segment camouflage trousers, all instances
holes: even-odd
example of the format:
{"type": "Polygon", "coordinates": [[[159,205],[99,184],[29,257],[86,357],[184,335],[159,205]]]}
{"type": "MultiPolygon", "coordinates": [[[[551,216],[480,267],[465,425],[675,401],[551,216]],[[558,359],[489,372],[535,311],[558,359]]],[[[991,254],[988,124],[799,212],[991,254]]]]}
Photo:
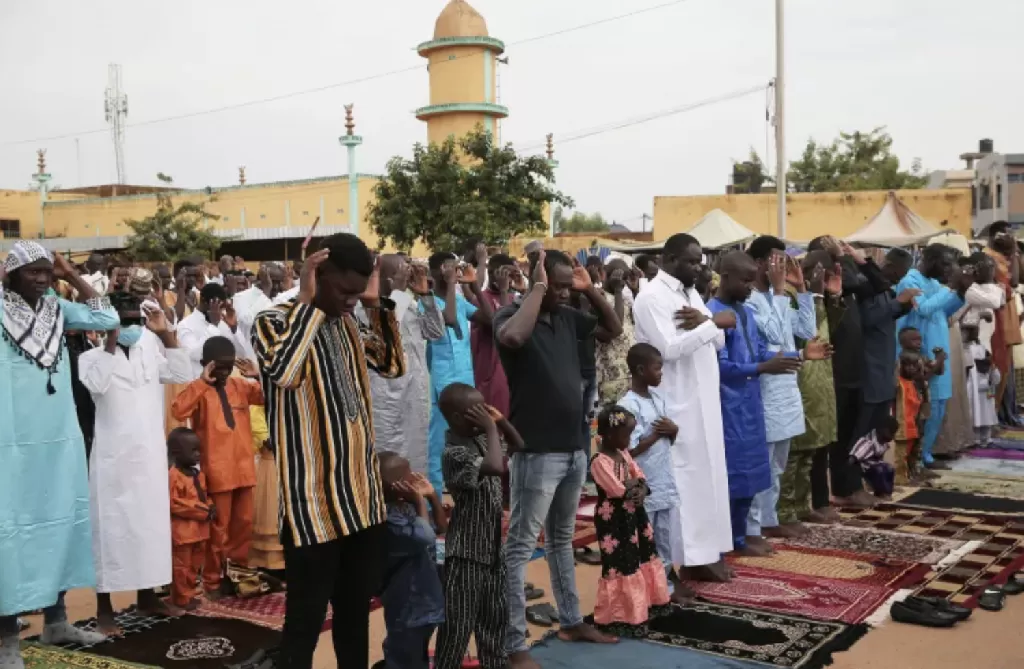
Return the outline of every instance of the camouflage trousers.
{"type": "Polygon", "coordinates": [[[920,462],[921,454],[919,445],[920,439],[906,440],[897,439],[894,443],[895,477],[895,485],[902,486],[908,485],[910,476],[917,471],[920,462]]]}
{"type": "Polygon", "coordinates": [[[811,504],[811,470],[815,449],[798,451],[791,451],[787,460],[786,467],[780,478],[780,484],[781,488],[777,511],[780,524],[794,523],[805,517],[809,513],[811,504]]]}

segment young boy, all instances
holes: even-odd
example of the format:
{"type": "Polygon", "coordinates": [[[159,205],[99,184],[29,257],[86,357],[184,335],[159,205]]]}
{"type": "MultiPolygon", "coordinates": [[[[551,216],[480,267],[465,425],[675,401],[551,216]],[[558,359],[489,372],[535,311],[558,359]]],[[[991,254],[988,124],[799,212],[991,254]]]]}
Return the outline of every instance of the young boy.
{"type": "Polygon", "coordinates": [[[901,351],[907,351],[917,354],[921,363],[921,370],[914,382],[916,386],[921,400],[921,406],[918,415],[918,430],[921,436],[917,443],[918,448],[913,453],[909,466],[918,473],[912,475],[927,479],[933,479],[939,476],[924,467],[927,458],[924,452],[924,436],[925,424],[931,416],[931,408],[930,379],[934,376],[943,375],[946,358],[946,352],[940,346],[932,349],[933,358],[929,359],[927,355],[923,350],[923,336],[917,328],[909,326],[901,329],[898,335],[901,351]]]}
{"type": "Polygon", "coordinates": [[[213,519],[203,575],[205,594],[212,599],[218,599],[226,560],[247,567],[254,522],[254,488],[256,484],[255,462],[252,454],[251,405],[264,405],[264,397],[259,382],[251,380],[259,375],[255,364],[245,358],[236,360],[234,344],[226,337],[214,336],[204,342],[202,359],[203,371],[201,377],[187,386],[175,400],[172,406],[173,415],[181,422],[189,418],[202,443],[201,467],[206,477],[210,499],[218,509],[217,516],[213,519]],[[245,378],[230,376],[237,365],[245,378]]]}
{"type": "Polygon", "coordinates": [[[920,435],[919,429],[921,408],[925,406],[918,385],[924,375],[923,366],[920,355],[912,351],[904,350],[899,358],[899,375],[897,382],[895,404],[895,417],[898,423],[898,428],[895,434],[895,483],[899,485],[909,485],[911,476],[917,476],[916,457],[920,435]]]}
{"type": "Polygon", "coordinates": [[[891,499],[893,490],[894,478],[894,468],[883,460],[885,454],[899,428],[899,422],[893,416],[884,416],[870,433],[858,440],[851,450],[850,457],[851,462],[860,466],[865,479],[873,489],[875,496],[881,499],[891,499]]]}
{"type": "Polygon", "coordinates": [[[459,669],[468,646],[470,635],[474,633],[480,662],[483,669],[505,669],[508,660],[505,648],[505,638],[508,615],[506,588],[506,569],[503,557],[501,531],[502,509],[501,475],[504,471],[502,445],[502,436],[509,446],[509,455],[524,446],[520,435],[500,413],[484,404],[483,395],[470,385],[454,383],[444,388],[439,397],[438,406],[448,425],[445,449],[442,455],[443,479],[455,502],[445,546],[445,620],[439,631],[435,660],[435,669],[459,669]]]}
{"type": "Polygon", "coordinates": [[[676,579],[671,558],[670,532],[672,515],[677,511],[680,501],[672,471],[671,448],[679,429],[668,417],[664,400],[654,389],[661,384],[663,361],[662,356],[656,347],[646,343],[634,344],[628,351],[626,361],[631,377],[631,389],[618,401],[618,405],[632,413],[636,420],[636,426],[631,436],[630,453],[643,470],[650,492],[645,501],[644,506],[654,531],[655,546],[674,586],[673,596],[679,600],[694,594],[676,579]]]}
{"type": "Polygon", "coordinates": [[[204,561],[207,541],[210,535],[210,522],[216,515],[215,508],[207,495],[205,474],[197,469],[200,458],[200,441],[198,435],[189,428],[180,427],[172,430],[168,437],[167,444],[172,465],[169,470],[169,484],[172,538],[172,570],[171,600],[174,605],[191,611],[199,607],[197,580],[204,561]]]}
{"type": "Polygon", "coordinates": [[[1000,372],[992,363],[992,355],[979,340],[979,327],[975,325],[963,325],[963,336],[968,345],[968,350],[972,363],[968,371],[968,392],[976,442],[981,448],[990,445],[992,428],[999,424],[995,401],[995,395],[1001,379],[1000,372]]]}
{"type": "Polygon", "coordinates": [[[379,669],[427,669],[429,665],[429,643],[435,629],[444,619],[445,604],[434,556],[437,534],[445,534],[447,527],[447,517],[436,492],[424,476],[412,473],[409,462],[398,454],[383,451],[378,457],[387,508],[387,562],[381,597],[388,634],[384,642],[384,661],[378,665],[379,669]],[[428,503],[433,512],[433,528],[428,503]]]}

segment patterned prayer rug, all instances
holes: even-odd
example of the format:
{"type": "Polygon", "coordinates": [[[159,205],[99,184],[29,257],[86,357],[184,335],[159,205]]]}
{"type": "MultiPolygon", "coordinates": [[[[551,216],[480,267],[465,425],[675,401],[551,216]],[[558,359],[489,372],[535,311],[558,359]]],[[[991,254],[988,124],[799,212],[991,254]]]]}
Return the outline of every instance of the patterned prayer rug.
{"type": "Polygon", "coordinates": [[[967,457],[996,459],[1024,460],[1024,451],[989,448],[975,448],[964,452],[967,457]]]}
{"type": "Polygon", "coordinates": [[[900,501],[899,505],[909,507],[935,509],[1000,515],[1009,514],[1016,516],[1024,515],[1024,500],[933,489],[921,489],[900,501]]]}
{"type": "MultiPolygon", "coordinates": [[[[205,600],[199,609],[189,613],[196,616],[234,619],[247,621],[257,625],[278,631],[283,629],[285,606],[285,593],[273,593],[246,599],[230,597],[224,597],[216,601],[205,600]]],[[[329,604],[322,632],[331,629],[333,613],[329,604]]],[[[379,600],[374,597],[371,601],[371,611],[381,607],[379,600]]]]}
{"type": "Polygon", "coordinates": [[[989,495],[1015,499],[1024,499],[1024,478],[1018,477],[1009,477],[993,474],[955,471],[943,471],[939,479],[929,482],[929,487],[940,490],[951,490],[965,493],[989,495]]]}
{"type": "Polygon", "coordinates": [[[31,643],[22,643],[21,651],[25,669],[148,669],[145,665],[134,664],[89,653],[71,651],[51,646],[40,645],[31,643]]]}
{"type": "Polygon", "coordinates": [[[749,606],[819,619],[840,621],[853,624],[862,622],[899,589],[919,584],[929,571],[928,565],[833,550],[777,545],[775,556],[765,558],[730,558],[729,563],[737,575],[728,583],[691,583],[700,598],[727,604],[749,606]]]}
{"type": "Polygon", "coordinates": [[[802,537],[783,540],[782,544],[788,546],[793,545],[850,552],[867,556],[876,556],[916,563],[935,564],[965,543],[961,541],[914,535],[905,533],[836,525],[806,524],[809,532],[802,537]]]}
{"type": "MultiPolygon", "coordinates": [[[[80,651],[116,661],[162,667],[166,669],[223,669],[224,665],[239,663],[250,657],[258,650],[278,646],[281,636],[278,632],[240,620],[186,615],[180,618],[148,617],[122,613],[115,618],[125,635],[120,638],[110,638],[100,643],[85,647],[74,644],[62,646],[65,650],[80,651]]],[[[75,625],[95,629],[95,619],[75,625]]]]}
{"type": "Polygon", "coordinates": [[[889,504],[883,504],[867,510],[840,510],[846,524],[973,542],[966,553],[940,562],[925,577],[925,583],[915,590],[915,594],[943,597],[971,607],[976,604],[976,596],[987,584],[1003,582],[1013,572],[1024,567],[1024,521],[1018,516],[1002,516],[907,507],[889,504]]]}
{"type": "Polygon", "coordinates": [[[699,603],[683,607],[675,606],[663,607],[642,626],[612,625],[604,628],[621,637],[638,639],[681,648],[686,648],[728,659],[752,661],[764,666],[787,667],[798,669],[819,669],[832,663],[832,653],[848,650],[866,631],[866,626],[819,620],[740,607],[707,603],[699,603]]]}

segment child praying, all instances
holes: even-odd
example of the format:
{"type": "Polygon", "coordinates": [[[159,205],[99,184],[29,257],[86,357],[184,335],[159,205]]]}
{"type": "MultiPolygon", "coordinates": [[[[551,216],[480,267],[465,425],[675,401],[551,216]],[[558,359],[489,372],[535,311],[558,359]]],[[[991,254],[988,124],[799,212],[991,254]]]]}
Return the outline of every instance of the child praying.
{"type": "Polygon", "coordinates": [[[171,411],[178,420],[190,420],[201,441],[201,467],[209,487],[208,495],[219,511],[211,526],[203,578],[206,594],[211,600],[219,597],[226,559],[239,566],[247,566],[254,525],[254,488],[256,484],[255,464],[252,452],[251,405],[264,405],[264,397],[259,383],[252,379],[259,376],[255,364],[247,359],[235,359],[235,345],[225,337],[216,336],[208,339],[203,346],[201,377],[187,386],[174,401],[171,411]],[[236,366],[243,376],[231,376],[236,366]]]}
{"type": "Polygon", "coordinates": [[[194,611],[199,605],[197,581],[204,562],[207,542],[210,535],[210,521],[217,513],[207,494],[205,474],[197,468],[200,458],[201,447],[198,435],[190,428],[178,427],[170,432],[167,443],[171,464],[169,471],[169,483],[172,542],[172,570],[171,601],[175,606],[194,611]]]}

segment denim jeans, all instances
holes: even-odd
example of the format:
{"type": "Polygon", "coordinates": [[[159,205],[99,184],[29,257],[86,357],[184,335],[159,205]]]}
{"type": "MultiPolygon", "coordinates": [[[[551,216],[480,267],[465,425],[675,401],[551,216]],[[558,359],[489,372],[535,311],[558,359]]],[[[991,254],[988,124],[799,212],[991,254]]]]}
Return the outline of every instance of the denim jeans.
{"type": "Polygon", "coordinates": [[[662,509],[662,510],[647,512],[654,534],[655,545],[658,556],[662,561],[665,566],[667,571],[671,571],[673,566],[671,555],[671,531],[672,509],[662,509]]]}
{"type": "Polygon", "coordinates": [[[506,638],[506,650],[510,653],[527,650],[526,635],[526,604],[524,587],[526,567],[534,551],[542,526],[545,534],[545,552],[549,567],[552,589],[561,627],[568,628],[582,623],[575,580],[575,563],[572,544],[581,489],[587,473],[587,456],[583,450],[570,453],[515,453],[510,460],[511,479],[510,522],[505,548],[509,618],[509,626],[506,638]]]}
{"type": "Polygon", "coordinates": [[[751,505],[747,523],[747,536],[760,536],[763,528],[773,528],[779,525],[777,510],[781,488],[781,476],[787,465],[790,446],[790,439],[769,443],[769,458],[771,470],[771,486],[767,489],[756,494],[751,505]]]}
{"type": "MultiPolygon", "coordinates": [[[[46,625],[63,622],[67,620],[66,610],[64,600],[65,592],[58,593],[57,601],[52,605],[43,609],[44,623],[46,625]]],[[[17,615],[12,615],[8,616],[0,616],[0,639],[15,637],[19,635],[17,615]]]]}

